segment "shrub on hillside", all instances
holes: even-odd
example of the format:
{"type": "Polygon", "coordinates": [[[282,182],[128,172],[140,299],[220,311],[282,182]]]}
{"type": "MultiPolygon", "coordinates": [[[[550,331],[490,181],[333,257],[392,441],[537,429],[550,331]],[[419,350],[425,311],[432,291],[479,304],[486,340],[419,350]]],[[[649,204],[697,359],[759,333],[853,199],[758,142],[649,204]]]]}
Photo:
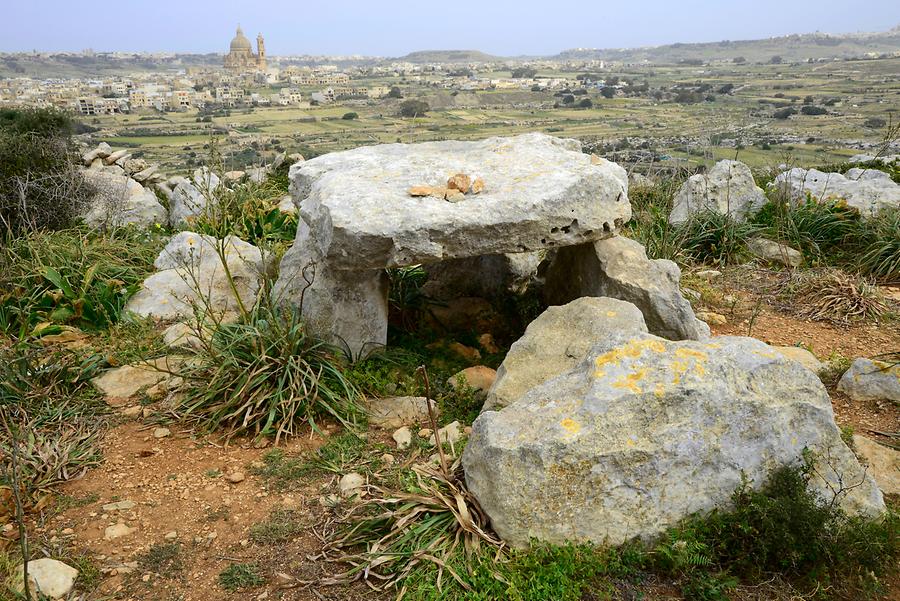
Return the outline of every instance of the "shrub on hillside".
{"type": "Polygon", "coordinates": [[[412,99],[408,100],[405,100],[400,106],[399,114],[403,117],[411,118],[412,117],[422,117],[430,110],[430,106],[426,102],[412,99]]]}
{"type": "Polygon", "coordinates": [[[90,188],[79,173],[71,135],[73,127],[69,118],[61,112],[50,109],[2,109],[0,113],[0,236],[13,236],[27,230],[42,229],[58,229],[70,225],[80,213],[90,194],[90,188]]]}

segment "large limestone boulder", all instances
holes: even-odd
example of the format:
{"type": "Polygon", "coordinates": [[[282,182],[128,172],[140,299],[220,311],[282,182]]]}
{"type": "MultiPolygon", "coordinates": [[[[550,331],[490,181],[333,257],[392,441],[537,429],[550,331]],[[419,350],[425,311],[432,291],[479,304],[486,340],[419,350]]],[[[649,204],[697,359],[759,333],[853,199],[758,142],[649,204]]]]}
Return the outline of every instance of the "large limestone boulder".
{"type": "Polygon", "coordinates": [[[634,304],[640,309],[650,332],[669,339],[702,339],[709,336],[709,327],[696,317],[688,300],[683,297],[680,288],[680,270],[674,262],[662,259],[650,261],[642,244],[624,237],[616,236],[588,244],[569,247],[558,250],[545,275],[545,296],[549,304],[563,304],[581,296],[602,296],[620,299],[634,304]]]}
{"type": "Polygon", "coordinates": [[[462,458],[467,484],[490,519],[494,530],[513,547],[526,547],[531,539],[557,544],[578,541],[617,545],[634,538],[651,539],[691,514],[728,506],[732,494],[746,476],[756,487],[763,484],[773,469],[798,462],[806,448],[816,456],[814,490],[829,502],[845,483],[837,502],[851,514],[876,515],[885,510],[881,492],[842,441],[827,392],[814,374],[754,338],[718,337],[707,342],[687,341],[673,342],[648,334],[616,333],[596,343],[574,369],[533,388],[503,410],[483,412],[477,419],[462,458]]]}
{"type": "Polygon", "coordinates": [[[220,184],[220,177],[203,167],[196,170],[192,181],[182,178],[178,180],[169,199],[169,223],[173,228],[189,227],[196,218],[212,208],[218,200],[217,191],[220,184]]]}
{"type": "Polygon", "coordinates": [[[770,185],[780,190],[795,202],[804,202],[809,196],[818,201],[835,199],[845,201],[848,206],[857,210],[864,219],[873,217],[881,210],[900,206],[900,186],[890,179],[876,176],[850,178],[838,173],[828,173],[813,169],[794,168],[778,175],[770,185]]]}
{"type": "Polygon", "coordinates": [[[355,354],[386,341],[387,311],[383,268],[507,253],[522,253],[594,241],[612,235],[617,228],[630,219],[626,173],[620,166],[582,154],[579,142],[534,133],[510,138],[492,138],[477,142],[454,141],[371,146],[325,155],[290,167],[291,190],[301,215],[295,244],[283,257],[275,293],[288,302],[299,303],[302,296],[305,314],[314,328],[345,345],[355,354]],[[455,203],[433,196],[413,197],[407,192],[417,186],[445,186],[449,177],[459,173],[483,179],[486,188],[478,194],[461,195],[455,203]]]}
{"type": "Polygon", "coordinates": [[[681,223],[688,220],[692,214],[706,210],[712,210],[724,214],[729,214],[738,221],[742,221],[765,204],[766,198],[761,188],[756,185],[749,167],[739,161],[723,160],[715,164],[707,173],[694,175],[687,179],[675,197],[669,219],[670,224],[681,223]]]}
{"type": "Polygon", "coordinates": [[[88,202],[82,218],[88,226],[100,229],[130,225],[145,227],[166,223],[167,219],[166,211],[153,192],[127,176],[116,166],[94,169],[86,169],[82,171],[85,181],[94,188],[94,193],[88,202]]]}
{"type": "Polygon", "coordinates": [[[890,175],[886,172],[876,169],[871,169],[854,167],[850,169],[844,174],[847,179],[859,181],[872,180],[876,181],[881,180],[891,180],[890,175]]]}
{"type": "Polygon", "coordinates": [[[255,303],[266,266],[260,249],[233,236],[220,241],[211,236],[185,231],[173,236],[154,263],[157,271],[144,281],[141,289],[127,303],[126,310],[141,316],[168,321],[191,317],[196,308],[219,315],[240,312],[241,303],[245,309],[250,309],[255,303]],[[226,274],[226,266],[232,277],[234,290],[226,274]],[[220,255],[225,257],[224,265],[220,255]]]}
{"type": "Polygon", "coordinates": [[[853,445],[857,454],[865,464],[883,493],[894,495],[900,495],[900,452],[892,448],[882,445],[875,441],[860,435],[853,435],[853,445]]]}
{"type": "Polygon", "coordinates": [[[888,400],[900,402],[900,365],[864,358],[857,358],[843,375],[838,384],[837,389],[856,401],[877,400],[888,400]]]}
{"type": "Polygon", "coordinates": [[[507,406],[522,396],[529,390],[574,368],[586,355],[596,342],[617,332],[636,333],[647,333],[643,315],[633,304],[611,298],[595,297],[581,297],[563,306],[551,306],[529,325],[521,338],[513,344],[497,371],[495,382],[489,391],[483,410],[498,410],[507,406]]]}

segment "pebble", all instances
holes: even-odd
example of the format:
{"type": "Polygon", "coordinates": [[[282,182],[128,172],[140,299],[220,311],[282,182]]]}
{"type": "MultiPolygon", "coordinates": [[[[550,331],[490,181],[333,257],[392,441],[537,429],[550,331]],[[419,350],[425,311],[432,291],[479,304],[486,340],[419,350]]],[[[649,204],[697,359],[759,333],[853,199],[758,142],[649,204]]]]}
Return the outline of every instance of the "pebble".
{"type": "Polygon", "coordinates": [[[392,436],[393,440],[396,442],[398,450],[403,450],[409,447],[412,441],[412,434],[409,428],[404,426],[394,432],[392,436]]]}
{"type": "Polygon", "coordinates": [[[114,540],[131,534],[137,529],[129,527],[123,522],[118,522],[117,524],[109,526],[104,530],[104,540],[114,540]]]}
{"type": "Polygon", "coordinates": [[[154,438],[159,439],[165,438],[171,435],[171,431],[167,428],[163,427],[158,428],[154,429],[153,434],[154,438]]]}
{"type": "Polygon", "coordinates": [[[225,476],[225,479],[229,482],[233,484],[239,483],[245,480],[245,476],[243,472],[236,471],[230,473],[225,476]]]}
{"type": "Polygon", "coordinates": [[[339,487],[341,495],[346,498],[356,495],[361,497],[365,495],[365,491],[363,488],[366,483],[365,477],[360,474],[352,472],[343,476],[339,482],[339,487]]]}
{"type": "Polygon", "coordinates": [[[177,539],[178,535],[176,531],[170,531],[165,534],[164,537],[167,540],[173,540],[177,539]]]}
{"type": "Polygon", "coordinates": [[[136,503],[132,501],[127,500],[106,504],[102,506],[104,511],[124,511],[133,509],[136,505],[136,503]]]}

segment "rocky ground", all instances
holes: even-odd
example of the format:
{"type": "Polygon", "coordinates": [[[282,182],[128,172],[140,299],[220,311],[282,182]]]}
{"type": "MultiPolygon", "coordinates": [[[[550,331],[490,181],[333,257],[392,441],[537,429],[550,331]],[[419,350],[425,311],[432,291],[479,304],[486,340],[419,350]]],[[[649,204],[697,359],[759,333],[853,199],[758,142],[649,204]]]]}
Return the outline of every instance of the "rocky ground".
{"type": "MultiPolygon", "coordinates": [[[[421,445],[400,451],[389,430],[370,429],[364,452],[348,452],[347,462],[297,475],[284,470],[284,458],[307,462],[321,446],[339,439],[339,428],[331,426],[318,433],[309,431],[282,444],[280,464],[271,446],[238,439],[226,444],[215,436],[203,436],[151,409],[119,419],[103,440],[104,464],[61,488],[57,498],[31,519],[32,536],[54,555],[94,568],[83,570],[79,586],[86,599],[109,599],[206,601],[216,599],[289,599],[308,600],[394,597],[359,586],[322,586],[318,580],[341,569],[322,558],[322,535],[333,526],[335,504],[340,504],[340,474],[353,471],[371,475],[389,463],[421,460],[421,445]],[[234,565],[253,565],[248,587],[233,591],[224,590],[220,574],[234,565]]],[[[900,322],[896,318],[847,326],[801,319],[765,294],[760,284],[779,275],[765,268],[734,267],[717,276],[685,274],[685,285],[701,292],[695,307],[722,317],[711,319],[713,334],[751,335],[773,345],[804,346],[826,362],[900,350],[900,322]]],[[[887,440],[879,432],[900,432],[900,406],[884,401],[855,402],[830,387],[837,423],[869,438],[887,440]]],[[[623,583],[620,598],[679,599],[677,586],[650,578],[636,590],[623,583]]],[[[775,583],[740,589],[738,599],[792,598],[790,590],[775,583]]],[[[893,586],[889,598],[900,599],[900,587],[893,586]]]]}

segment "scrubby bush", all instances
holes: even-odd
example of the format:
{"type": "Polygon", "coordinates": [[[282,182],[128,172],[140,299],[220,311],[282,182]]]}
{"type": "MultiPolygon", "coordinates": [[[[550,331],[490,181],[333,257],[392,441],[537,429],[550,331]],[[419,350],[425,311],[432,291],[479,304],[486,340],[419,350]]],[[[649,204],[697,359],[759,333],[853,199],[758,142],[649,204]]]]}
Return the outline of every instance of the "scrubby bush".
{"type": "Polygon", "coordinates": [[[359,118],[359,117],[358,113],[354,112],[346,112],[342,117],[343,120],[355,120],[359,118]]]}
{"type": "Polygon", "coordinates": [[[783,467],[775,471],[761,488],[757,489],[746,481],[734,492],[731,509],[714,511],[709,516],[688,521],[672,531],[654,553],[658,565],[665,570],[670,567],[672,557],[690,548],[694,555],[689,572],[721,573],[725,573],[747,580],[758,579],[770,574],[780,574],[811,590],[832,590],[831,597],[854,598],[878,588],[880,578],[896,569],[900,548],[900,519],[891,511],[881,518],[848,517],[835,503],[820,497],[808,487],[814,476],[813,459],[796,466],[783,467]]]}
{"type": "Polygon", "coordinates": [[[401,103],[399,113],[402,117],[412,118],[413,117],[422,117],[430,110],[430,106],[426,102],[414,99],[410,99],[401,103]]]}
{"type": "Polygon", "coordinates": [[[801,109],[801,113],[805,115],[815,116],[816,115],[823,115],[827,114],[827,110],[825,108],[816,106],[808,105],[804,105],[801,109]]]}
{"type": "Polygon", "coordinates": [[[66,114],[50,109],[1,109],[0,114],[0,239],[17,235],[25,230],[62,228],[70,225],[82,211],[91,191],[76,167],[77,159],[71,137],[73,124],[66,114]]]}
{"type": "Polygon", "coordinates": [[[235,323],[215,323],[211,336],[201,336],[203,343],[192,359],[178,371],[185,383],[184,396],[175,408],[185,417],[196,420],[206,429],[226,428],[230,435],[274,436],[276,440],[294,434],[301,423],[315,424],[315,420],[327,416],[347,426],[353,425],[360,416],[360,393],[342,372],[347,361],[341,350],[326,343],[309,333],[298,309],[291,307],[276,307],[273,301],[264,300],[235,323]]]}

